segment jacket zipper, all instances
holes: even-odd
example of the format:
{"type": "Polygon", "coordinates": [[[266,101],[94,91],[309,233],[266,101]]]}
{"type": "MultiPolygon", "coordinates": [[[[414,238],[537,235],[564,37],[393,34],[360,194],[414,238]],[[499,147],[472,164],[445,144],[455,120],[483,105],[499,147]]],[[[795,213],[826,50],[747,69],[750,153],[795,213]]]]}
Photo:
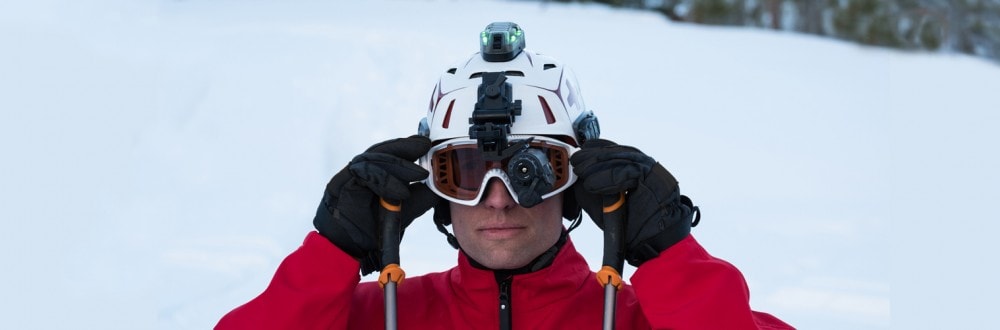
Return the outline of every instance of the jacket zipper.
{"type": "Polygon", "coordinates": [[[497,277],[499,288],[499,324],[501,330],[511,330],[511,298],[510,300],[511,293],[511,284],[513,276],[505,276],[504,278],[497,277]]]}

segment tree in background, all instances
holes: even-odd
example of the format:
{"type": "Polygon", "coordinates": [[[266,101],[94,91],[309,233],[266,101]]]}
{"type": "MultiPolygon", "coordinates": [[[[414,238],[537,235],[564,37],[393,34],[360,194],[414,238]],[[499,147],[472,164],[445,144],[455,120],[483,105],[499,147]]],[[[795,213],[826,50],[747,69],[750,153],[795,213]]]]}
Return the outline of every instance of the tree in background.
{"type": "Polygon", "coordinates": [[[619,7],[656,10],[672,21],[717,25],[748,26],[779,30],[786,30],[831,37],[870,45],[912,50],[956,52],[985,57],[1000,62],[1000,0],[712,0],[556,0],[560,2],[597,2],[619,7]]]}

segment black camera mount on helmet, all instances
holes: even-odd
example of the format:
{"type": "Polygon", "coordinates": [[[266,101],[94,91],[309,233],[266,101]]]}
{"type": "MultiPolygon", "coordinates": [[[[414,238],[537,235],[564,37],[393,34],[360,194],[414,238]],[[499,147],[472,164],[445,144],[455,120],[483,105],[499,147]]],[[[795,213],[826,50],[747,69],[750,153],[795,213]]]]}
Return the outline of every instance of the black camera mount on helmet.
{"type": "Polygon", "coordinates": [[[533,138],[509,141],[510,129],[517,116],[521,115],[521,100],[514,100],[511,86],[503,72],[487,72],[482,74],[482,82],[478,89],[478,101],[475,106],[470,122],[469,137],[477,140],[478,147],[485,161],[501,161],[509,158],[506,174],[520,204],[525,207],[532,207],[542,202],[541,196],[551,190],[555,180],[555,173],[546,156],[542,151],[528,148],[533,138]]]}
{"type": "Polygon", "coordinates": [[[478,89],[478,98],[472,116],[469,120],[470,125],[469,134],[470,138],[476,139],[480,150],[487,161],[497,161],[508,158],[522,147],[521,145],[510,145],[507,138],[510,133],[510,126],[515,122],[515,117],[521,114],[521,100],[513,100],[511,84],[506,82],[506,75],[502,72],[487,72],[482,74],[482,82],[478,89]]]}

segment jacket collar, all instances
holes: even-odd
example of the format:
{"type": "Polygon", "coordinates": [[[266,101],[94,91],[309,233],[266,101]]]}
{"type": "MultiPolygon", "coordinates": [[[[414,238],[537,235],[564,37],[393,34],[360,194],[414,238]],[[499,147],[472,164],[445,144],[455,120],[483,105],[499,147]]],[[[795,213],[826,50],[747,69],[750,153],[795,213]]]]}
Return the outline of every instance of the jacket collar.
{"type": "MultiPolygon", "coordinates": [[[[589,269],[586,260],[578,253],[571,239],[567,236],[564,245],[560,248],[551,264],[546,267],[531,272],[519,272],[513,275],[512,288],[512,295],[514,305],[523,308],[533,308],[540,307],[570,296],[577,292],[582,282],[591,279],[593,274],[589,269]]],[[[459,253],[458,265],[450,271],[449,279],[458,297],[466,303],[475,305],[484,304],[491,306],[497,302],[499,289],[494,271],[475,266],[472,260],[463,253],[459,253]]]]}

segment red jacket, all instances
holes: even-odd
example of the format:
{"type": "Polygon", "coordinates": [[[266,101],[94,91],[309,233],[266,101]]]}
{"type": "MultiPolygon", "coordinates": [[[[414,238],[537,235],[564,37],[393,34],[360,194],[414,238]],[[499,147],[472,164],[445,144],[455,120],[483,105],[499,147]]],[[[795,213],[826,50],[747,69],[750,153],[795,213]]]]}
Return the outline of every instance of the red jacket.
{"type": "MultiPolygon", "coordinates": [[[[630,284],[619,291],[616,318],[616,329],[792,329],[789,325],[768,314],[752,311],[749,305],[749,290],[742,275],[733,265],[709,255],[691,235],[636,269],[630,284]]],[[[383,293],[375,282],[359,283],[359,263],[318,234],[314,232],[308,234],[302,246],[283,261],[267,289],[260,296],[224,315],[215,329],[382,329],[384,324],[383,293]]],[[[568,240],[550,266],[536,272],[514,276],[510,288],[510,305],[514,329],[601,329],[603,313],[603,289],[583,258],[568,240]]],[[[398,287],[398,329],[497,329],[499,325],[499,286],[492,272],[473,267],[463,253],[459,253],[458,266],[446,271],[407,278],[398,287]]]]}

